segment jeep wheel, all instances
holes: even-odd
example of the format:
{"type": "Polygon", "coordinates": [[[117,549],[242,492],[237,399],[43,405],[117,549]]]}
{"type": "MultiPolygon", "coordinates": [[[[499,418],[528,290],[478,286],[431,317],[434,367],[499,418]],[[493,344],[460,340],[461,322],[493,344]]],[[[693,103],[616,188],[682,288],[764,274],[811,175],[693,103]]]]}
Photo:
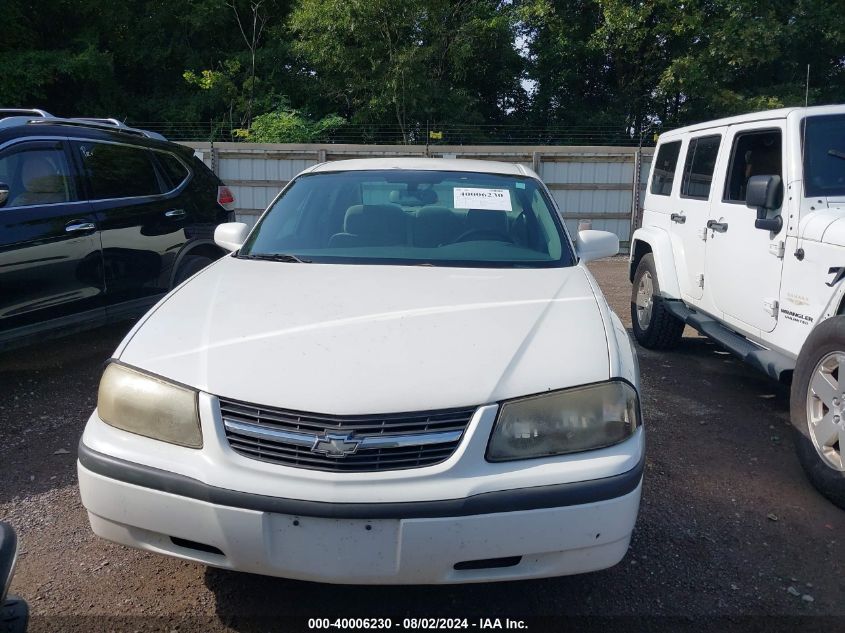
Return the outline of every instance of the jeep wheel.
{"type": "Polygon", "coordinates": [[[791,420],[795,429],[796,445],[799,460],[811,483],[825,496],[838,506],[845,509],[845,463],[843,455],[845,448],[845,316],[836,316],[828,319],[819,324],[809,336],[799,356],[793,377],[790,402],[791,420]]]}
{"type": "Polygon", "coordinates": [[[659,294],[660,290],[652,253],[648,253],[641,258],[634,275],[631,303],[631,317],[636,340],[644,347],[651,349],[671,349],[680,341],[685,324],[666,309],[659,294]]]}

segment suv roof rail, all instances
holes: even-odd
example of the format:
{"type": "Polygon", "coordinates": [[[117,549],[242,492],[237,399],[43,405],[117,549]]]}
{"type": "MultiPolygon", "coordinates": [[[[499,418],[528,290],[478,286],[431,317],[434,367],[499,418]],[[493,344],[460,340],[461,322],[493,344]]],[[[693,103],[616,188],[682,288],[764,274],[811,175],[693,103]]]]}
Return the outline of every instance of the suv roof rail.
{"type": "Polygon", "coordinates": [[[45,118],[31,119],[25,122],[29,124],[40,124],[69,125],[102,129],[140,136],[160,140],[167,140],[164,136],[159,133],[151,131],[130,127],[116,119],[112,118],[75,118],[43,117],[45,118]]]}
{"type": "Polygon", "coordinates": [[[126,127],[124,123],[115,118],[103,118],[81,117],[73,117],[73,121],[91,122],[89,123],[112,125],[116,127],[126,127]]]}
{"type": "Polygon", "coordinates": [[[0,119],[10,117],[33,116],[48,118],[54,116],[44,110],[32,108],[30,109],[25,108],[0,108],[0,119]]]}

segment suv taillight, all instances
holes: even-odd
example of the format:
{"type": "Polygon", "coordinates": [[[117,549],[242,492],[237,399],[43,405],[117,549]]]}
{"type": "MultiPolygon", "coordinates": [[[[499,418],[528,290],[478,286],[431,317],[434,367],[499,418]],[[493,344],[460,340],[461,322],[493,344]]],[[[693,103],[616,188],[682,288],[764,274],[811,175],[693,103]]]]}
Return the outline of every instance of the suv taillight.
{"type": "Polygon", "coordinates": [[[226,185],[218,186],[217,199],[218,204],[228,211],[232,211],[235,207],[235,197],[231,190],[226,185]]]}

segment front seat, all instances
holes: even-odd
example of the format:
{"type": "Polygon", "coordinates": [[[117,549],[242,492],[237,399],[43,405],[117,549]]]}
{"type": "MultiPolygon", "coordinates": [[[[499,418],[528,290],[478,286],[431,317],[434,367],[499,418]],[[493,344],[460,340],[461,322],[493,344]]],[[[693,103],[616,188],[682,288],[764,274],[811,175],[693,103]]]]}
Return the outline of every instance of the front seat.
{"type": "Polygon", "coordinates": [[[11,200],[8,206],[27,206],[63,202],[67,201],[66,183],[64,178],[45,156],[32,155],[24,158],[20,174],[22,191],[11,200]]]}
{"type": "Polygon", "coordinates": [[[509,235],[509,222],[507,213],[503,211],[489,210],[470,209],[466,215],[467,231],[490,232],[505,235],[509,235]]]}
{"type": "Polygon", "coordinates": [[[414,224],[414,246],[430,248],[451,243],[462,233],[462,220],[455,212],[448,208],[439,206],[425,206],[418,210],[416,216],[414,224]]]}
{"type": "Polygon", "coordinates": [[[379,205],[354,205],[347,210],[344,222],[344,232],[331,237],[330,246],[335,247],[358,246],[387,246],[404,245],[408,243],[408,223],[409,217],[399,206],[392,204],[383,204],[379,205]]]}

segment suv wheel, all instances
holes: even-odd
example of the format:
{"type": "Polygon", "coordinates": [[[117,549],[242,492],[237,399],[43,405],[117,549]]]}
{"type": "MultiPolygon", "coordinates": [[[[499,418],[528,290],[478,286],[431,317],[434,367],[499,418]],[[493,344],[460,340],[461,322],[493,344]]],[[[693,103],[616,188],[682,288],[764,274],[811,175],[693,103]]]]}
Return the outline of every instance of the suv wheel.
{"type": "Polygon", "coordinates": [[[660,296],[660,290],[652,253],[648,253],[640,259],[634,276],[631,301],[631,317],[635,337],[642,346],[651,349],[672,349],[681,339],[685,324],[666,309],[660,296]]]}
{"type": "Polygon", "coordinates": [[[799,460],[812,484],[825,496],[838,506],[845,509],[845,391],[845,316],[837,316],[825,320],[816,327],[806,341],[798,358],[792,381],[790,404],[791,420],[796,432],[796,444],[799,460]]]}
{"type": "Polygon", "coordinates": [[[204,268],[213,262],[214,260],[208,257],[196,255],[186,255],[181,263],[174,280],[174,287],[178,285],[204,268]]]}

